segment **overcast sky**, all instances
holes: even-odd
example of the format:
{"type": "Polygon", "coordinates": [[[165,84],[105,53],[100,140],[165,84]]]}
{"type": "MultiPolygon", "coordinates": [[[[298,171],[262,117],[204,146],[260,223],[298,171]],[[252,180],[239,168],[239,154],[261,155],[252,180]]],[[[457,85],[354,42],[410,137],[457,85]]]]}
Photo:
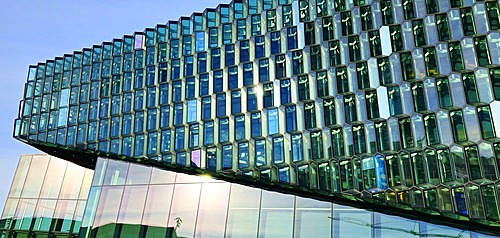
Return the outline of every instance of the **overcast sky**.
{"type": "Polygon", "coordinates": [[[169,20],[176,20],[181,16],[190,16],[193,11],[201,12],[207,7],[216,7],[218,3],[226,3],[230,0],[146,0],[142,1],[132,0],[110,0],[102,1],[94,0],[80,1],[46,0],[42,1],[18,0],[0,0],[0,31],[2,35],[0,39],[0,124],[0,213],[2,212],[7,195],[17,164],[20,154],[39,153],[39,151],[12,138],[13,124],[16,117],[26,78],[29,65],[59,56],[116,38],[120,38],[126,34],[131,34],[136,31],[141,31],[147,27],[153,27],[159,23],[165,23],[169,20]]]}

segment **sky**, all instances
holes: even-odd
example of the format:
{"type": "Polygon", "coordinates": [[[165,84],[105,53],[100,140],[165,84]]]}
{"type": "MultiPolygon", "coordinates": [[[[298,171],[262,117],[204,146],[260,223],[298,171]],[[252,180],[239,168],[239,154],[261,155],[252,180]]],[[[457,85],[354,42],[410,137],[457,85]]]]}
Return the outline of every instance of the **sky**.
{"type": "Polygon", "coordinates": [[[181,16],[190,16],[192,12],[201,12],[208,7],[216,7],[218,3],[228,3],[230,0],[145,0],[141,1],[133,0],[108,0],[104,1],[96,0],[79,1],[51,0],[38,1],[26,0],[0,0],[0,31],[2,35],[0,39],[0,165],[0,213],[2,212],[20,154],[42,153],[37,150],[12,138],[13,124],[18,112],[19,102],[22,98],[28,70],[28,66],[78,50],[116,38],[152,27],[159,23],[165,23],[169,20],[176,20],[181,16]]]}

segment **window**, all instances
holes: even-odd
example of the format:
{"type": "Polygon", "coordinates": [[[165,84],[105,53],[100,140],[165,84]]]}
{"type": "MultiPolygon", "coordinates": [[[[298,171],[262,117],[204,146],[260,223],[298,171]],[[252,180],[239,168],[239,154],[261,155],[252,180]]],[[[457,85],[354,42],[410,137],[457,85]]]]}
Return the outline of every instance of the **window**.
{"type": "Polygon", "coordinates": [[[236,90],[231,92],[231,114],[236,114],[241,112],[241,92],[240,90],[236,90]]]}
{"type": "Polygon", "coordinates": [[[280,88],[281,99],[281,103],[282,105],[286,104],[291,103],[291,90],[290,81],[291,80],[288,79],[280,81],[280,85],[281,89],[280,88]]]}
{"type": "Polygon", "coordinates": [[[286,130],[287,132],[291,132],[297,130],[297,126],[296,111],[296,107],[294,104],[293,106],[289,106],[285,107],[286,119],[286,130]]]}
{"type": "Polygon", "coordinates": [[[332,67],[334,67],[341,64],[341,58],[340,45],[338,40],[336,40],[328,42],[329,58],[329,65],[332,67]]]}
{"type": "Polygon", "coordinates": [[[436,24],[438,35],[438,39],[441,41],[446,41],[450,40],[450,32],[448,22],[447,14],[445,13],[443,14],[436,14],[435,16],[436,20],[436,24]]]}
{"type": "Polygon", "coordinates": [[[218,93],[223,91],[223,72],[222,70],[218,70],[213,72],[213,91],[214,93],[218,93]]]}
{"type": "Polygon", "coordinates": [[[229,119],[227,118],[223,118],[219,120],[219,143],[229,142],[229,119]]]}
{"type": "Polygon", "coordinates": [[[301,74],[304,72],[303,59],[302,50],[292,51],[292,61],[293,71],[293,75],[301,74]]]}
{"type": "Polygon", "coordinates": [[[217,94],[216,97],[216,103],[217,107],[216,114],[217,117],[226,116],[226,94],[217,94]]]}
{"type": "Polygon", "coordinates": [[[362,90],[370,88],[370,81],[368,71],[368,66],[367,62],[356,63],[357,81],[359,91],[360,90],[362,90]]]}
{"type": "Polygon", "coordinates": [[[260,35],[261,33],[261,16],[259,15],[252,15],[251,18],[251,35],[253,36],[260,35]]]}
{"type": "Polygon", "coordinates": [[[176,128],[175,129],[174,146],[174,150],[179,150],[184,148],[185,132],[185,128],[183,127],[178,127],[176,128]]]}
{"type": "Polygon", "coordinates": [[[414,9],[413,0],[403,0],[402,4],[403,6],[403,11],[405,19],[405,20],[409,20],[410,19],[415,18],[415,13],[414,9]]]}
{"type": "Polygon", "coordinates": [[[299,14],[300,22],[309,21],[310,19],[310,15],[309,4],[308,0],[300,0],[299,3],[299,14]]]}
{"type": "Polygon", "coordinates": [[[291,5],[283,5],[282,11],[283,13],[282,21],[283,27],[288,27],[293,25],[293,9],[291,5]]]}
{"type": "Polygon", "coordinates": [[[282,137],[275,137],[277,138],[273,138],[273,148],[272,152],[273,160],[273,164],[285,163],[284,162],[284,141],[282,137]]]}
{"type": "Polygon", "coordinates": [[[352,21],[351,13],[350,11],[340,12],[342,35],[345,36],[353,34],[352,21]]]}
{"type": "Polygon", "coordinates": [[[370,119],[378,118],[380,116],[379,113],[379,107],[378,103],[377,94],[376,90],[368,90],[366,91],[365,92],[365,99],[367,115],[367,118],[370,119]]]}
{"type": "Polygon", "coordinates": [[[267,11],[267,32],[274,31],[277,29],[276,18],[276,11],[274,10],[271,10],[267,11]]]}
{"type": "Polygon", "coordinates": [[[229,90],[233,89],[238,88],[239,82],[238,72],[238,68],[239,67],[236,66],[228,68],[228,90],[229,90]]]}
{"type": "Polygon", "coordinates": [[[244,40],[246,41],[240,41],[240,53],[239,51],[240,58],[240,62],[246,62],[250,60],[250,53],[249,48],[250,50],[250,45],[248,40],[244,40]]]}
{"type": "Polygon", "coordinates": [[[251,87],[247,88],[247,109],[248,111],[257,110],[257,100],[256,91],[255,87],[251,87]]]}
{"type": "Polygon", "coordinates": [[[220,49],[218,48],[216,48],[211,50],[211,69],[213,70],[221,68],[220,55],[220,49]]]}
{"type": "Polygon", "coordinates": [[[254,55],[256,59],[259,58],[265,57],[265,37],[263,36],[258,36],[256,37],[255,38],[255,55],[254,55]]]}
{"type": "Polygon", "coordinates": [[[311,70],[319,70],[323,68],[322,65],[321,46],[314,46],[310,47],[310,62],[311,70]]]}
{"type": "Polygon", "coordinates": [[[237,40],[243,40],[247,38],[246,21],[246,19],[242,19],[237,21],[237,40]]]}
{"type": "Polygon", "coordinates": [[[316,127],[316,120],[315,103],[313,102],[309,103],[305,103],[304,106],[304,125],[306,129],[311,129],[315,127],[316,127]]]}
{"type": "Polygon", "coordinates": [[[212,121],[207,121],[205,122],[204,123],[204,146],[209,145],[214,143],[214,122],[212,121]]]}
{"type": "Polygon", "coordinates": [[[196,87],[195,82],[195,78],[191,77],[186,79],[185,93],[186,99],[190,99],[195,97],[195,89],[196,87]]]}
{"type": "Polygon", "coordinates": [[[291,135],[291,137],[292,142],[291,144],[292,150],[291,149],[292,157],[292,161],[297,162],[297,161],[301,161],[304,159],[303,154],[303,147],[302,134],[295,134],[291,135]]]}
{"type": "Polygon", "coordinates": [[[297,48],[298,47],[297,34],[297,28],[295,27],[289,27],[291,28],[287,28],[287,50],[292,50],[297,48]]]}
{"type": "Polygon", "coordinates": [[[268,135],[279,133],[279,125],[278,110],[277,108],[273,108],[273,109],[268,110],[267,114],[268,130],[268,135]]]}
{"type": "Polygon", "coordinates": [[[344,106],[345,120],[347,123],[357,121],[356,102],[355,96],[351,94],[349,95],[345,95],[344,98],[344,106]]]}
{"type": "Polygon", "coordinates": [[[188,56],[184,57],[184,76],[189,76],[193,75],[193,56],[188,56]]]}
{"type": "Polygon", "coordinates": [[[310,99],[309,84],[309,79],[307,75],[303,75],[298,77],[298,95],[299,101],[307,100],[310,99]]]}
{"type": "Polygon", "coordinates": [[[232,45],[226,45],[225,48],[225,64],[226,68],[228,66],[235,65],[235,49],[234,44],[230,44],[232,45]]]}
{"type": "Polygon", "coordinates": [[[448,50],[450,58],[452,70],[455,71],[459,71],[464,69],[464,65],[463,61],[462,54],[461,46],[459,41],[448,42],[448,50]]]}
{"type": "Polygon", "coordinates": [[[315,23],[313,22],[308,22],[304,24],[304,34],[305,44],[306,46],[309,45],[315,44],[316,40],[315,39],[315,23]]]}
{"type": "Polygon", "coordinates": [[[334,99],[327,99],[323,101],[323,107],[324,125],[327,126],[331,126],[335,124],[336,124],[335,109],[335,103],[334,99]]]}
{"type": "Polygon", "coordinates": [[[381,1],[380,2],[380,7],[382,11],[382,19],[383,25],[387,25],[392,24],[394,23],[394,19],[392,9],[393,11],[392,0],[383,0],[381,1]]]}
{"type": "Polygon", "coordinates": [[[199,143],[199,128],[198,124],[191,124],[189,128],[189,148],[193,148],[198,147],[199,143]]]}
{"type": "Polygon", "coordinates": [[[211,118],[211,97],[209,96],[207,97],[203,97],[201,101],[202,101],[201,110],[201,114],[202,120],[211,118]]]}
{"type": "Polygon", "coordinates": [[[276,54],[281,53],[281,36],[279,31],[277,32],[272,32],[271,35],[271,54],[276,54]]]}
{"type": "Polygon", "coordinates": [[[334,37],[333,20],[333,18],[331,17],[324,17],[326,18],[322,18],[322,31],[323,41],[328,41],[334,39],[335,35],[334,37]]]}
{"type": "Polygon", "coordinates": [[[260,112],[256,112],[251,114],[251,137],[256,138],[254,137],[258,137],[262,135],[262,129],[261,114],[260,112]]]}
{"type": "Polygon", "coordinates": [[[259,61],[259,82],[264,82],[269,81],[269,60],[267,59],[262,59],[260,60],[259,61]]]}
{"type": "Polygon", "coordinates": [[[244,86],[253,85],[253,63],[251,62],[249,63],[245,63],[243,66],[243,84],[244,86]]]}
{"type": "Polygon", "coordinates": [[[416,48],[417,47],[421,47],[425,45],[426,45],[425,28],[424,23],[422,19],[418,19],[420,20],[412,20],[414,39],[416,48]]]}
{"type": "Polygon", "coordinates": [[[209,79],[208,74],[201,74],[199,77],[199,92],[200,96],[210,95],[209,94],[209,79]]]}
{"type": "Polygon", "coordinates": [[[471,36],[476,34],[476,30],[475,28],[473,12],[471,7],[464,7],[466,8],[461,8],[460,10],[462,26],[463,31],[465,36],[471,36]]]}
{"type": "Polygon", "coordinates": [[[373,29],[373,17],[371,11],[371,7],[369,6],[364,6],[360,7],[360,12],[361,20],[362,30],[365,31],[372,29],[373,29]]]}
{"type": "Polygon", "coordinates": [[[317,91],[317,96],[322,98],[330,95],[329,92],[329,84],[328,75],[326,71],[321,71],[316,73],[316,80],[317,87],[316,85],[317,91]]]}
{"type": "Polygon", "coordinates": [[[286,66],[285,55],[276,55],[275,60],[275,78],[279,79],[280,78],[286,77],[286,66]]]}
{"type": "Polygon", "coordinates": [[[197,101],[196,99],[192,99],[187,101],[187,123],[193,122],[197,120],[197,101]]]}
{"type": "Polygon", "coordinates": [[[230,24],[224,24],[222,27],[222,44],[230,44],[232,41],[232,25],[230,24]]]}
{"type": "Polygon", "coordinates": [[[198,60],[197,69],[197,73],[203,73],[207,71],[207,53],[205,52],[200,52],[202,53],[198,53],[197,60],[198,60]]]}
{"type": "Polygon", "coordinates": [[[267,155],[266,146],[266,140],[262,139],[264,140],[256,140],[255,143],[255,165],[258,166],[266,165],[267,163],[267,158],[266,153],[267,155]]]}
{"type": "Polygon", "coordinates": [[[263,105],[265,108],[274,106],[274,94],[273,90],[274,86],[273,83],[268,83],[263,85],[263,91],[264,89],[263,98],[263,105]]]}
{"type": "Polygon", "coordinates": [[[323,149],[323,140],[321,131],[316,131],[318,132],[311,132],[310,137],[311,135],[311,155],[313,160],[316,160],[324,158],[323,149]]]}
{"type": "Polygon", "coordinates": [[[245,122],[245,115],[239,115],[241,116],[236,116],[234,119],[234,140],[239,141],[237,140],[245,139],[245,129],[246,131],[245,122]]]}

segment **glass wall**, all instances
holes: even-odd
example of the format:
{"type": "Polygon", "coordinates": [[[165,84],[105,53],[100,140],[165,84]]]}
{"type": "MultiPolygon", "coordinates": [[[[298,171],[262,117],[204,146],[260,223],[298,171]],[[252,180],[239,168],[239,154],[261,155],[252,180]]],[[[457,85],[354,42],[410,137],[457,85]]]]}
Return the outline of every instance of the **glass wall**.
{"type": "Polygon", "coordinates": [[[0,222],[0,234],[5,231],[5,237],[30,237],[34,235],[41,237],[51,235],[55,237],[76,237],[79,232],[94,172],[90,170],[58,158],[46,155],[23,155],[20,159],[0,222]]]}
{"type": "Polygon", "coordinates": [[[491,237],[479,233],[442,226],[337,204],[293,195],[280,193],[225,182],[207,177],[202,177],[171,172],[149,167],[100,158],[98,163],[84,217],[80,237],[220,237],[385,237],[491,237]],[[110,183],[97,179],[105,177],[123,178],[122,182],[110,183]]]}

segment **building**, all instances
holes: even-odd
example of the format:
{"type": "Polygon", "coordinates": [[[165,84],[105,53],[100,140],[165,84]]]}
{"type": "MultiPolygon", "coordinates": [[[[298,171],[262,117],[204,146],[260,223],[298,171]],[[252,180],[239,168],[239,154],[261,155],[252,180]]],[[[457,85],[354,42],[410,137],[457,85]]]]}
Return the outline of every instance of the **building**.
{"type": "MultiPolygon", "coordinates": [[[[235,184],[219,183],[232,188],[244,185],[258,187],[264,203],[264,194],[270,193],[297,201],[305,197],[333,204],[342,204],[463,229],[498,234],[500,215],[500,141],[496,133],[500,128],[500,26],[498,1],[372,0],[235,0],[229,3],[164,24],[31,66],[18,118],[15,122],[14,137],[49,154],[97,171],[102,161],[166,169],[182,177],[186,174],[206,175],[235,184]]],[[[97,222],[103,229],[93,226],[90,216],[88,221],[83,220],[79,235],[106,236],[121,229],[140,234],[149,231],[128,220],[97,222]]],[[[179,233],[187,220],[179,216],[179,224],[170,220],[167,226],[154,226],[182,236],[192,236],[196,233],[179,233]]],[[[123,186],[126,178],[114,171],[118,185],[123,186]]],[[[91,191],[86,204],[96,204],[91,191]]],[[[292,210],[295,218],[299,208],[296,201],[292,210]]],[[[258,214],[263,214],[266,207],[261,203],[258,214]]],[[[92,188],[104,188],[104,184],[93,184],[92,188]]],[[[336,220],[334,207],[330,220],[336,220]]],[[[99,204],[87,212],[98,211],[99,204]]],[[[279,233],[257,233],[272,236],[279,233]]]]}

